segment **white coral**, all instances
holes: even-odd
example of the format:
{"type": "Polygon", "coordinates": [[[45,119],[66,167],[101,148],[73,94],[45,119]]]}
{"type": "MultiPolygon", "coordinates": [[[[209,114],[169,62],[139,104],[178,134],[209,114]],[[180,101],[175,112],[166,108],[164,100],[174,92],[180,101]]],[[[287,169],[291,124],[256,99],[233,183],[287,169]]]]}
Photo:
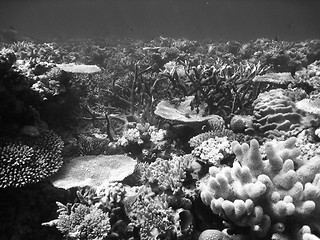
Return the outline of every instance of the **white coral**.
{"type": "Polygon", "coordinates": [[[221,160],[225,157],[225,154],[230,154],[232,153],[231,149],[231,145],[230,141],[228,141],[227,137],[215,137],[207,140],[203,142],[191,152],[193,155],[200,158],[200,160],[213,163],[215,165],[219,165],[221,160]]]}

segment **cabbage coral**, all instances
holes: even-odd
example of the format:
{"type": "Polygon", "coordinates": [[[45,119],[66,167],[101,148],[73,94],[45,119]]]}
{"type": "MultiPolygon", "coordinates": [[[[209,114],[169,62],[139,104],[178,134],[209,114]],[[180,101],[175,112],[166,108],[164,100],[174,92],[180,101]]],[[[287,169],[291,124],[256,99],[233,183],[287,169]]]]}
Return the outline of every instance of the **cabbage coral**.
{"type": "Polygon", "coordinates": [[[61,154],[63,146],[62,140],[52,131],[44,131],[37,137],[29,137],[25,136],[16,138],[6,137],[0,137],[0,188],[13,187],[20,187],[30,183],[36,183],[50,176],[58,170],[62,164],[62,159],[61,154]]]}
{"type": "Polygon", "coordinates": [[[251,234],[254,238],[273,239],[277,236],[288,237],[291,239],[299,239],[297,233],[304,225],[308,225],[312,229],[319,229],[320,223],[316,216],[320,213],[320,156],[316,155],[309,160],[305,161],[299,157],[301,151],[295,147],[296,138],[291,138],[285,141],[273,143],[269,142],[265,144],[265,152],[267,159],[263,160],[258,142],[254,139],[250,141],[250,146],[245,143],[241,145],[237,142],[233,142],[232,147],[237,159],[234,163],[232,167],[224,167],[220,169],[216,167],[209,168],[210,177],[207,183],[201,185],[201,197],[203,202],[211,207],[213,213],[221,215],[238,226],[245,226],[251,228],[251,234]]]}

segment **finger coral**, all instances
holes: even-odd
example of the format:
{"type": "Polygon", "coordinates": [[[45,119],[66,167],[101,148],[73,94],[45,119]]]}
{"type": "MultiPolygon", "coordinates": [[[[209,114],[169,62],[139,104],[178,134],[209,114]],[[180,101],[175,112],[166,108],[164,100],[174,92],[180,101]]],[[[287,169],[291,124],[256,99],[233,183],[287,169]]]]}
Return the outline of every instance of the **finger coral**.
{"type": "Polygon", "coordinates": [[[5,137],[0,137],[0,188],[13,187],[20,187],[30,183],[36,183],[50,176],[58,170],[62,164],[62,159],[61,154],[63,146],[62,140],[52,131],[44,131],[37,137],[22,136],[17,138],[5,137]]]}
{"type": "Polygon", "coordinates": [[[279,235],[284,236],[294,236],[303,225],[308,225],[311,229],[319,227],[319,221],[313,216],[319,215],[320,205],[319,189],[320,169],[320,156],[317,155],[307,161],[302,163],[299,158],[300,150],[295,147],[296,138],[290,138],[285,141],[275,142],[269,142],[264,145],[266,160],[262,157],[259,144],[255,139],[251,140],[250,145],[245,143],[241,145],[237,142],[232,142],[232,148],[237,160],[232,167],[224,167],[220,169],[216,167],[209,168],[210,177],[207,183],[201,185],[201,197],[203,202],[211,207],[212,212],[220,215],[239,226],[251,228],[251,235],[257,238],[275,237],[279,235]],[[280,231],[277,227],[279,225],[283,226],[280,231]]]}

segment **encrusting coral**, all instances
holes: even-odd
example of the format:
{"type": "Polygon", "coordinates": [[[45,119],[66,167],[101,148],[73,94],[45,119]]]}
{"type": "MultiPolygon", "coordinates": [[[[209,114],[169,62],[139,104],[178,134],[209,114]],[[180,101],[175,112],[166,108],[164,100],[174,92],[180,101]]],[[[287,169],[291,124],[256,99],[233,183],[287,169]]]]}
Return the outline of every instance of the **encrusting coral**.
{"type": "Polygon", "coordinates": [[[63,141],[53,131],[43,130],[40,135],[36,137],[22,136],[16,138],[6,137],[0,137],[0,188],[13,187],[20,187],[30,183],[35,183],[45,179],[57,171],[62,166],[62,158],[61,154],[63,146],[63,141]]]}
{"type": "Polygon", "coordinates": [[[214,166],[209,169],[210,177],[207,183],[201,185],[201,197],[203,202],[211,207],[213,213],[221,215],[238,226],[247,227],[251,227],[251,238],[275,239],[276,236],[281,236],[281,238],[298,239],[297,233],[299,229],[306,225],[313,230],[319,230],[320,223],[316,216],[318,216],[320,209],[320,156],[316,155],[307,161],[300,158],[300,150],[295,147],[296,138],[292,137],[285,141],[275,142],[267,142],[264,146],[264,150],[267,160],[263,159],[258,141],[254,139],[250,141],[250,146],[244,142],[241,146],[238,142],[232,142],[232,149],[236,156],[237,161],[234,162],[233,167],[224,167],[220,169],[214,166]]]}

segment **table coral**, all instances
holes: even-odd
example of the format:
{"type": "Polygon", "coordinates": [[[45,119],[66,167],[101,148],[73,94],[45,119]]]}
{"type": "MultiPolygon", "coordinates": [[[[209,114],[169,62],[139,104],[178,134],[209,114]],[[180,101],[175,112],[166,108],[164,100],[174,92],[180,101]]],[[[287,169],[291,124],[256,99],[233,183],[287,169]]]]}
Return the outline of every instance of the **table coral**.
{"type": "Polygon", "coordinates": [[[260,147],[258,142],[254,139],[250,141],[250,145],[245,143],[241,145],[237,142],[232,142],[232,147],[237,159],[234,163],[232,167],[224,167],[220,169],[216,167],[209,168],[210,178],[206,184],[202,183],[201,190],[201,197],[203,202],[211,207],[213,213],[221,215],[238,226],[246,226],[251,228],[251,234],[254,238],[273,239],[278,235],[289,237],[292,239],[298,239],[296,234],[302,226],[307,225],[312,229],[319,230],[319,220],[315,216],[319,215],[320,207],[320,156],[316,155],[307,161],[302,161],[300,157],[300,150],[295,147],[296,138],[291,137],[285,141],[275,142],[267,142],[264,147],[267,160],[262,159],[260,147]],[[276,227],[282,225],[281,231],[276,227]]]}
{"type": "Polygon", "coordinates": [[[44,131],[37,137],[22,136],[17,138],[3,137],[0,138],[0,188],[13,187],[20,187],[30,183],[38,182],[50,176],[58,170],[62,164],[62,159],[61,154],[63,146],[62,140],[52,131],[44,131]]]}

